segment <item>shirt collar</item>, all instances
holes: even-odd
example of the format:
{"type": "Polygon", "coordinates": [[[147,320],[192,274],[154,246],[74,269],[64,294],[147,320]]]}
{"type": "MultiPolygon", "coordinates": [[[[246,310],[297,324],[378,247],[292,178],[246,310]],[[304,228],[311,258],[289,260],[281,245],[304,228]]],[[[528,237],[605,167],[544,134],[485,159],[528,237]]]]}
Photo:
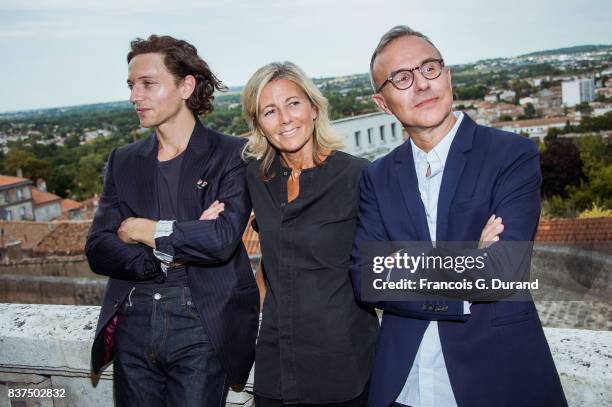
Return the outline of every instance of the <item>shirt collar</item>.
{"type": "Polygon", "coordinates": [[[411,137],[410,140],[413,156],[415,162],[425,160],[432,161],[439,160],[444,167],[449,151],[458,129],[463,119],[464,115],[462,111],[453,112],[453,113],[457,119],[451,130],[447,134],[429,153],[426,153],[414,144],[414,143],[411,137]]]}

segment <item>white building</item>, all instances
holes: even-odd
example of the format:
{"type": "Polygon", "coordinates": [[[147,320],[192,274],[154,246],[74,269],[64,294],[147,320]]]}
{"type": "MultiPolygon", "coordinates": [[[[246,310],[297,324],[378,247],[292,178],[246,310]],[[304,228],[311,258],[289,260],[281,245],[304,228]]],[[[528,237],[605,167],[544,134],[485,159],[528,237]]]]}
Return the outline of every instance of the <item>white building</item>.
{"type": "MultiPolygon", "coordinates": [[[[568,119],[564,118],[538,118],[536,119],[531,119],[511,121],[492,123],[492,127],[494,127],[502,130],[519,134],[526,134],[531,138],[537,138],[541,141],[546,135],[549,128],[553,128],[562,129],[566,127],[568,119]]],[[[570,125],[576,125],[580,122],[570,120],[570,125]]]]}
{"type": "Polygon", "coordinates": [[[528,97],[524,97],[519,99],[519,104],[522,106],[526,105],[529,103],[530,103],[535,106],[536,105],[539,103],[539,100],[536,98],[529,96],[528,97]]]}
{"type": "Polygon", "coordinates": [[[34,220],[34,214],[31,190],[32,181],[21,177],[21,172],[20,170],[17,177],[0,175],[0,219],[7,220],[34,220]]]}
{"type": "Polygon", "coordinates": [[[381,112],[367,114],[335,120],[331,122],[333,130],[343,136],[345,145],[342,151],[346,152],[355,156],[373,160],[386,154],[403,142],[402,129],[402,125],[394,116],[381,112]]]}
{"type": "Polygon", "coordinates": [[[490,93],[484,96],[484,100],[487,102],[494,102],[492,103],[498,102],[498,95],[495,93],[490,93]]]}
{"type": "Polygon", "coordinates": [[[516,96],[516,92],[511,90],[505,90],[499,94],[499,99],[505,101],[513,101],[516,96]]]}
{"type": "Polygon", "coordinates": [[[562,82],[562,100],[563,104],[569,107],[577,105],[583,102],[590,102],[594,100],[595,96],[594,78],[584,78],[575,80],[562,82]]]}
{"type": "Polygon", "coordinates": [[[50,193],[46,190],[46,182],[40,178],[36,183],[36,187],[32,187],[31,191],[32,201],[34,209],[34,215],[35,221],[49,221],[61,217],[62,211],[61,202],[62,198],[54,194],[50,193]]]}
{"type": "Polygon", "coordinates": [[[606,114],[611,111],[612,111],[612,103],[595,102],[591,105],[593,108],[593,116],[602,116],[606,114]]]}

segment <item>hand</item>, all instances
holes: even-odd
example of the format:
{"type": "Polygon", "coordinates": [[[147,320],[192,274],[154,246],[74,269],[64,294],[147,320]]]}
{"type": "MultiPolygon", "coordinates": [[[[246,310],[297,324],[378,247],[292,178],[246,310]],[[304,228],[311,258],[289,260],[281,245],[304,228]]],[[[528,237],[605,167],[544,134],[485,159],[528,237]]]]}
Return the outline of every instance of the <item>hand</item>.
{"type": "Polygon", "coordinates": [[[130,236],[130,231],[131,231],[129,227],[131,223],[131,219],[132,220],[136,218],[131,217],[124,220],[119,227],[117,231],[117,235],[120,239],[122,241],[125,243],[130,244],[136,244],[139,242],[135,240],[130,236]]]}
{"type": "Polygon", "coordinates": [[[223,212],[224,208],[224,203],[222,203],[217,200],[216,200],[205,210],[204,210],[199,219],[202,220],[213,220],[217,219],[220,213],[223,212]]]}
{"type": "Polygon", "coordinates": [[[154,239],[156,223],[155,221],[143,218],[137,218],[131,217],[124,220],[121,224],[117,232],[118,237],[125,243],[131,244],[142,243],[154,247],[154,239]]]}
{"type": "Polygon", "coordinates": [[[503,232],[504,228],[501,217],[496,217],[494,213],[489,219],[484,227],[480,237],[478,249],[482,249],[487,248],[499,240],[499,235],[503,232]]]}

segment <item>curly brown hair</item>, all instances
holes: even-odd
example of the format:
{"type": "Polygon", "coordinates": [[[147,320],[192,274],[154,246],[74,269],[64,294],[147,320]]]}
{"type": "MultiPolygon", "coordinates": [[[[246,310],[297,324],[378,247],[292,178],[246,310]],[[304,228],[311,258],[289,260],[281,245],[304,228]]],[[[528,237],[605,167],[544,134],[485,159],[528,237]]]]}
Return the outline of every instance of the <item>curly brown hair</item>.
{"type": "Polygon", "coordinates": [[[213,74],[208,65],[198,54],[196,47],[185,41],[169,36],[150,35],[148,39],[137,38],[130,43],[131,50],[127,55],[128,64],[137,55],[149,53],[159,53],[164,55],[164,63],[169,72],[174,76],[177,84],[188,75],[195,76],[196,84],[194,91],[187,101],[187,106],[195,115],[204,115],[212,111],[215,90],[220,91],[226,91],[227,87],[213,74]]]}

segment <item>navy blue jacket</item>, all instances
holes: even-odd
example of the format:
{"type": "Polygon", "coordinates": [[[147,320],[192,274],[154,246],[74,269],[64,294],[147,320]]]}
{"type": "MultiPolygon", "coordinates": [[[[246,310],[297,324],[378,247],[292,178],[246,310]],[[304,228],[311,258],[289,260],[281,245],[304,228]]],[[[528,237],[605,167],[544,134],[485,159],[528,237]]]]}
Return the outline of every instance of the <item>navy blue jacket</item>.
{"type": "MultiPolygon", "coordinates": [[[[185,262],[189,286],[204,327],[217,353],[233,384],[245,383],[254,359],[254,349],[258,323],[259,295],[247,253],[242,242],[242,235],[251,211],[251,204],[246,185],[246,165],[239,156],[245,140],[221,134],[205,127],[197,120],[183,159],[178,196],[178,215],[171,236],[156,239],[156,249],[174,255],[174,260],[185,262]],[[217,220],[199,221],[199,215],[215,200],[225,203],[225,208],[217,220]],[[207,183],[202,189],[197,186],[199,179],[207,183]]],[[[148,280],[160,275],[160,266],[150,247],[140,244],[125,244],[115,234],[122,221],[128,217],[138,217],[159,220],[156,175],[158,142],[154,133],[146,139],[115,149],[108,160],[103,192],[88,236],[85,250],[90,267],[94,273],[111,277],[108,282],[92,349],[92,367],[96,374],[113,358],[106,350],[103,332],[130,291],[134,281],[148,280]]]]}
{"type": "MultiPolygon", "coordinates": [[[[461,301],[449,301],[443,307],[428,307],[426,303],[415,301],[384,301],[369,304],[384,310],[370,387],[370,407],[387,407],[396,399],[404,385],[429,321],[437,319],[443,353],[454,395],[459,406],[526,406],[555,407],[567,405],[556,369],[533,301],[513,301],[473,302],[470,316],[463,316],[461,301]]],[[[505,228],[500,241],[533,241],[539,220],[541,175],[538,149],[531,140],[518,135],[478,125],[465,115],[451,146],[444,170],[438,203],[436,234],[439,241],[478,241],[483,227],[492,213],[502,217],[505,228]]],[[[356,295],[361,296],[361,245],[369,241],[430,241],[425,211],[420,197],[410,141],[406,141],[392,152],[367,167],[362,178],[360,204],[355,244],[353,250],[351,274],[356,295]]]]}

